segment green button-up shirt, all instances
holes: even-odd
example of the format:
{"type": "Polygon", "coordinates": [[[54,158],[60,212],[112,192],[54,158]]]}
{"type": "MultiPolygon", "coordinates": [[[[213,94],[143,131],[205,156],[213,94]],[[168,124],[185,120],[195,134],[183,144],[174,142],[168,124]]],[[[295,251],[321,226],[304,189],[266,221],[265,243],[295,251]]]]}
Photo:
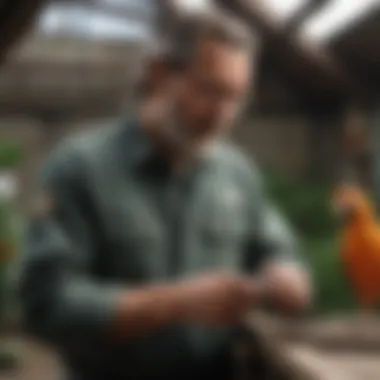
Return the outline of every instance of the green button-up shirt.
{"type": "Polygon", "coordinates": [[[127,289],[162,281],[169,281],[178,276],[187,276],[225,268],[235,271],[255,270],[268,259],[297,260],[295,243],[287,227],[273,208],[268,208],[262,195],[259,175],[256,168],[231,146],[221,144],[203,158],[187,173],[176,176],[156,153],[135,119],[68,139],[56,149],[43,167],[41,174],[41,188],[49,198],[45,211],[31,218],[27,233],[21,285],[21,294],[27,323],[39,335],[55,342],[70,363],[70,367],[82,378],[146,379],[163,375],[168,368],[194,366],[210,357],[228,341],[229,332],[224,329],[204,329],[194,326],[171,326],[141,340],[122,344],[109,342],[108,329],[115,311],[116,298],[127,289]]]}

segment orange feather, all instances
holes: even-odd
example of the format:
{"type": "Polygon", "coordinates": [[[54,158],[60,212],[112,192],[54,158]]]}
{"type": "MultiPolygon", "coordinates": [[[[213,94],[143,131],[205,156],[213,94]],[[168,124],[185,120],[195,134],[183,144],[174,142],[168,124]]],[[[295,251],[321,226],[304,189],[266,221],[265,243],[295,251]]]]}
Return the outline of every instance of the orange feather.
{"type": "Polygon", "coordinates": [[[359,305],[363,308],[372,308],[380,299],[380,227],[376,219],[374,208],[369,200],[362,191],[354,187],[343,187],[336,192],[335,199],[338,205],[350,209],[350,219],[344,226],[342,230],[341,239],[340,257],[347,277],[356,295],[359,305]]]}

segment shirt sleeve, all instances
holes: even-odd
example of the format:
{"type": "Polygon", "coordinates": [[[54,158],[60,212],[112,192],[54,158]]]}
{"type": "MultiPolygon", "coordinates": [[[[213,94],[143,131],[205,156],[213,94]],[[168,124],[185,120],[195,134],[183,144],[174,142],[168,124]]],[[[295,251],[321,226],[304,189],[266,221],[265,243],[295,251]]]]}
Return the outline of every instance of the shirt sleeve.
{"type": "Polygon", "coordinates": [[[124,288],[118,284],[100,283],[91,278],[91,271],[96,261],[97,241],[92,221],[83,208],[84,188],[80,186],[84,181],[79,160],[70,149],[61,149],[50,158],[42,168],[40,179],[41,194],[31,216],[26,229],[24,244],[24,253],[21,260],[20,287],[20,295],[25,322],[31,331],[41,337],[53,341],[75,337],[80,339],[86,336],[98,337],[107,332],[115,313],[116,301],[124,288]]]}
{"type": "Polygon", "coordinates": [[[258,270],[270,262],[275,262],[305,267],[305,263],[301,255],[300,248],[300,244],[295,232],[285,217],[280,211],[265,195],[262,188],[262,181],[259,174],[255,174],[252,180],[253,186],[250,187],[250,193],[248,197],[249,203],[247,208],[249,211],[249,230],[246,255],[245,257],[246,261],[245,267],[247,270],[254,271],[258,270]]]}

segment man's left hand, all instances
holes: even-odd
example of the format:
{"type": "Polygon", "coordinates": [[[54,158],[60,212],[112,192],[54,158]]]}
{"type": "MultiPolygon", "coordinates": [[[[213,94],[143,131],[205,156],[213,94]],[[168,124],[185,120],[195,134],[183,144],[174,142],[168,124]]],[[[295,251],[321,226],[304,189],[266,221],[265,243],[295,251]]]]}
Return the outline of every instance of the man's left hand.
{"type": "Polygon", "coordinates": [[[262,282],[266,294],[266,298],[269,302],[277,311],[282,312],[291,313],[298,312],[305,308],[310,302],[310,288],[309,277],[306,271],[301,266],[291,263],[269,263],[263,270],[261,274],[262,282]]]}

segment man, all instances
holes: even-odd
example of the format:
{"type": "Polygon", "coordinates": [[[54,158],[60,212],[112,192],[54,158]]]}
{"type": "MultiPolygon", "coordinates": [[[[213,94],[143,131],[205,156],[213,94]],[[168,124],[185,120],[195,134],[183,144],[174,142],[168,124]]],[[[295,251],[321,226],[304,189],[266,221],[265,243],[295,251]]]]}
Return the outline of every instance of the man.
{"type": "Polygon", "coordinates": [[[306,304],[308,297],[307,277],[292,248],[282,249],[265,222],[266,208],[257,171],[240,153],[222,141],[243,102],[250,83],[252,43],[245,28],[234,20],[215,15],[195,18],[178,31],[172,44],[150,69],[149,88],[136,111],[117,125],[68,140],[54,152],[42,170],[41,185],[46,195],[41,200],[29,227],[21,290],[26,320],[33,332],[57,345],[66,360],[74,378],[82,380],[176,378],[232,378],[230,351],[235,329],[249,311],[269,302],[281,311],[297,311],[306,304]]]}

